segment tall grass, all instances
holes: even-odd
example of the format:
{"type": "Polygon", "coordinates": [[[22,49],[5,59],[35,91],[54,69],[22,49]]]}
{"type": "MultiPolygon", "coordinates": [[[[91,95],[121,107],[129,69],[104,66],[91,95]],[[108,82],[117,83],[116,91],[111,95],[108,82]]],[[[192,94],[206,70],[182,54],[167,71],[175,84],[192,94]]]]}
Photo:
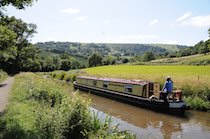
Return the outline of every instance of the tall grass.
{"type": "MultiPolygon", "coordinates": [[[[31,73],[26,73],[16,76],[14,85],[12,89],[10,100],[10,104],[8,105],[4,115],[0,118],[0,138],[7,139],[21,139],[19,138],[28,139],[57,139],[68,138],[77,139],[88,138],[97,136],[99,131],[103,125],[102,123],[97,124],[93,121],[97,121],[97,117],[93,117],[88,108],[90,106],[90,102],[81,97],[76,93],[69,93],[69,89],[58,83],[31,73]]],[[[135,138],[130,134],[126,133],[122,133],[116,130],[110,133],[110,135],[117,134],[116,138],[121,137],[122,134],[125,138],[129,136],[129,138],[135,138]]]]}
{"type": "Polygon", "coordinates": [[[87,74],[91,76],[108,77],[120,78],[131,79],[138,79],[156,81],[160,83],[164,83],[166,76],[171,76],[175,84],[175,87],[180,88],[184,85],[199,86],[206,86],[210,87],[210,66],[149,66],[141,65],[143,66],[127,65],[120,65],[116,66],[105,66],[89,68],[82,70],[88,73],[87,74]]]}
{"type": "Polygon", "coordinates": [[[7,73],[0,69],[0,83],[6,79],[7,75],[7,73]]]}

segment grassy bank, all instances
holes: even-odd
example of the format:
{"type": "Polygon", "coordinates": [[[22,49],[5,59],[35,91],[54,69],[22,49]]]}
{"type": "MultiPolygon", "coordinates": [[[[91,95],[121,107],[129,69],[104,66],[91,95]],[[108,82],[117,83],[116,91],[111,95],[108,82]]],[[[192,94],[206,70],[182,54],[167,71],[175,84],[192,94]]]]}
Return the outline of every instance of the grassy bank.
{"type": "Polygon", "coordinates": [[[174,85],[175,89],[180,89],[182,90],[185,97],[184,98],[187,103],[191,108],[191,109],[202,110],[209,110],[210,108],[210,66],[149,66],[141,65],[143,66],[125,65],[120,65],[116,66],[106,66],[96,67],[84,69],[80,71],[68,72],[57,71],[52,73],[52,77],[63,80],[69,79],[69,80],[66,81],[73,81],[77,75],[82,75],[102,77],[124,78],[127,79],[138,79],[154,81],[159,82],[162,86],[164,82],[166,77],[169,75],[171,76],[173,81],[174,81],[174,85]],[[71,75],[71,79],[67,78],[70,77],[71,75]]]}
{"type": "Polygon", "coordinates": [[[180,65],[210,65],[210,53],[205,54],[207,55],[202,54],[198,54],[189,56],[180,57],[172,58],[168,58],[153,60],[151,62],[145,63],[148,64],[154,64],[158,65],[156,64],[161,65],[165,64],[169,65],[167,64],[180,65]]]}
{"type": "Polygon", "coordinates": [[[6,79],[7,77],[7,73],[3,71],[0,69],[0,83],[6,79]]]}
{"type": "Polygon", "coordinates": [[[59,83],[41,77],[32,73],[25,73],[16,76],[14,85],[13,86],[10,99],[10,103],[7,108],[5,114],[1,117],[0,124],[0,138],[11,139],[18,139],[22,138],[27,139],[51,139],[72,138],[76,139],[89,138],[133,138],[135,137],[125,131],[121,131],[115,127],[112,127],[108,119],[101,123],[96,116],[92,115],[88,108],[90,103],[90,102],[81,97],[76,93],[70,93],[70,89],[59,83]]]}

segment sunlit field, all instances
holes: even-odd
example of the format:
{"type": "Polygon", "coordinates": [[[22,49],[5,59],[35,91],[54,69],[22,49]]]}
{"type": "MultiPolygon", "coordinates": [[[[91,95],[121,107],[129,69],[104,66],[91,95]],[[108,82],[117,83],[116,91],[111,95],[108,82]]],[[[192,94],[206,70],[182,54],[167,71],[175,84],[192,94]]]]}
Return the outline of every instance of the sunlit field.
{"type": "Polygon", "coordinates": [[[135,79],[140,79],[144,80],[155,81],[161,83],[165,82],[164,81],[167,76],[171,76],[175,84],[175,87],[179,88],[180,87],[184,85],[199,86],[206,86],[210,87],[210,66],[143,66],[123,65],[120,65],[116,66],[108,66],[96,67],[84,69],[88,74],[88,75],[102,77],[112,77],[116,78],[135,79]]]}

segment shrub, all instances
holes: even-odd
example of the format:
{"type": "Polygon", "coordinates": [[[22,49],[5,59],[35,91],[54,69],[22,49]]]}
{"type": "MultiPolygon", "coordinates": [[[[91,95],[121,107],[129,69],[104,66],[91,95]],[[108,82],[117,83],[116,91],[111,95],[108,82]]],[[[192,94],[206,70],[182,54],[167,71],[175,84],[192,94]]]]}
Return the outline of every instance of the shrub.
{"type": "Polygon", "coordinates": [[[6,79],[7,75],[7,73],[0,69],[0,83],[4,80],[6,79]]]}
{"type": "MultiPolygon", "coordinates": [[[[98,129],[93,121],[98,121],[95,116],[94,120],[93,119],[91,114],[89,110],[90,102],[82,98],[76,93],[72,93],[69,95],[68,89],[56,82],[46,79],[34,74],[30,73],[27,73],[16,76],[14,85],[12,89],[12,94],[10,99],[10,103],[7,108],[6,112],[0,120],[0,138],[7,139],[17,139],[21,138],[28,139],[36,139],[40,138],[45,139],[54,139],[76,138],[78,139],[96,137],[96,136],[105,137],[111,135],[117,138],[129,136],[133,137],[132,135],[127,133],[115,130],[111,130],[108,128],[102,128],[98,129]]],[[[108,124],[107,127],[111,127],[108,124]]]]}
{"type": "Polygon", "coordinates": [[[190,106],[190,108],[196,110],[200,110],[205,111],[210,109],[210,103],[205,101],[202,99],[196,96],[197,97],[188,97],[184,100],[186,101],[188,106],[190,106]]]}

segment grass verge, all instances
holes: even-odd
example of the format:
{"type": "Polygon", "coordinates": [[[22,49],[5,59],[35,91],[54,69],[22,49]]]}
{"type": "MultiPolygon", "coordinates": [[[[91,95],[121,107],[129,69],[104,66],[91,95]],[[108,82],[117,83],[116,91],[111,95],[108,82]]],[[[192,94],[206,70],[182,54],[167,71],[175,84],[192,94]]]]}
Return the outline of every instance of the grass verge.
{"type": "Polygon", "coordinates": [[[15,82],[12,89],[10,100],[10,104],[8,105],[4,115],[1,117],[0,124],[0,138],[7,139],[18,139],[22,138],[27,139],[59,139],[72,138],[76,139],[91,138],[120,138],[131,139],[135,137],[126,131],[121,131],[116,128],[114,130],[110,130],[112,129],[109,122],[101,123],[103,122],[95,122],[99,119],[92,115],[88,108],[90,106],[90,102],[81,97],[76,93],[70,93],[69,95],[69,90],[62,85],[56,82],[41,77],[32,73],[23,73],[15,77],[15,82]],[[106,124],[109,128],[103,128],[106,124]]]}
{"type": "Polygon", "coordinates": [[[7,73],[0,69],[0,83],[4,81],[7,77],[8,76],[7,73]]]}

